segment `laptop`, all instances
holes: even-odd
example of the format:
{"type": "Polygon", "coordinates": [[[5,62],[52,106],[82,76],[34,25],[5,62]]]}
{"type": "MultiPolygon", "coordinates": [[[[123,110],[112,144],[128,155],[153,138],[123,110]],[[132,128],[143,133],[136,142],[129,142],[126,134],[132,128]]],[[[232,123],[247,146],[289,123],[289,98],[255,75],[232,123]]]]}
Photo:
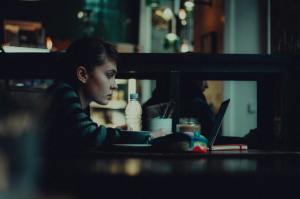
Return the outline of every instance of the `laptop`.
{"type": "Polygon", "coordinates": [[[209,150],[211,150],[218,133],[223,120],[224,115],[226,111],[230,101],[230,99],[227,100],[222,102],[222,103],[218,112],[217,116],[216,116],[214,124],[208,139],[207,148],[209,150]]]}

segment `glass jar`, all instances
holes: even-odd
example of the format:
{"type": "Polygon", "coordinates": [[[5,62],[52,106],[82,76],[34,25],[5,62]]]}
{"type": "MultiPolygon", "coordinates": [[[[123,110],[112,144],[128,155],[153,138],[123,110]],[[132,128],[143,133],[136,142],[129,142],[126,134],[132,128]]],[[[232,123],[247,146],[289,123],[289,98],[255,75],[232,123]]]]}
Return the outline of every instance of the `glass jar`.
{"type": "Polygon", "coordinates": [[[201,133],[201,126],[198,122],[198,119],[196,118],[191,118],[185,117],[187,118],[180,118],[179,122],[176,126],[176,131],[179,132],[190,132],[194,133],[194,131],[199,131],[200,135],[201,133]]]}

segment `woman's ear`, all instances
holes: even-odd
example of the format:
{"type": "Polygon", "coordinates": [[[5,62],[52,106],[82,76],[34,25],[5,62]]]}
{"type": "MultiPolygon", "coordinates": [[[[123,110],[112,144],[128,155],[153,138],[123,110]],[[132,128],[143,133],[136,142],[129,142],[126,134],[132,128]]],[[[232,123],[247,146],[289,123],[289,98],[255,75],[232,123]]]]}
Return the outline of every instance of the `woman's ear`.
{"type": "Polygon", "coordinates": [[[82,66],[81,66],[77,68],[77,77],[79,80],[80,81],[83,83],[87,83],[86,82],[88,78],[88,75],[86,69],[82,66]]]}

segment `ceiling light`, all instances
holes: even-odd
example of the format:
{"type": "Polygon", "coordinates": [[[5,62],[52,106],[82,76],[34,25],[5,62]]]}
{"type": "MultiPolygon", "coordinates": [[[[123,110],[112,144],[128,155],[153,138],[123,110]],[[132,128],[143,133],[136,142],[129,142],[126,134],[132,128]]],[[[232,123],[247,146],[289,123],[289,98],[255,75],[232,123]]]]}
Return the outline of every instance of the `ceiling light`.
{"type": "Polygon", "coordinates": [[[172,33],[168,33],[170,34],[167,34],[164,40],[164,49],[175,51],[179,50],[180,46],[180,36],[179,38],[176,34],[172,33]]]}
{"type": "Polygon", "coordinates": [[[165,19],[167,21],[171,20],[173,16],[173,14],[171,10],[172,9],[166,8],[163,13],[162,15],[163,19],[165,19]]]}
{"type": "Polygon", "coordinates": [[[171,41],[174,41],[177,37],[177,35],[173,33],[168,33],[170,34],[167,34],[166,38],[171,41]]]}
{"type": "Polygon", "coordinates": [[[173,19],[174,17],[174,16],[170,8],[164,7],[158,7],[160,8],[156,8],[156,9],[152,14],[152,24],[154,28],[159,30],[168,29],[169,25],[169,21],[173,19]]]}
{"type": "Polygon", "coordinates": [[[79,19],[83,17],[84,14],[81,10],[78,14],[78,17],[79,19]]]}
{"type": "Polygon", "coordinates": [[[189,51],[188,45],[184,43],[181,45],[181,52],[184,52],[182,53],[187,52],[189,51]]]}
{"type": "Polygon", "coordinates": [[[187,1],[184,3],[184,7],[185,6],[187,10],[192,10],[195,4],[193,4],[195,3],[191,1],[187,1]]]}
{"type": "Polygon", "coordinates": [[[179,14],[178,12],[178,17],[182,20],[186,18],[187,14],[186,15],[185,9],[180,9],[179,14]]]}
{"type": "Polygon", "coordinates": [[[46,46],[48,50],[51,50],[53,45],[53,44],[50,37],[47,37],[46,40],[46,46]]]}
{"type": "Polygon", "coordinates": [[[160,0],[147,0],[147,5],[153,7],[158,7],[160,4],[160,0]]]}

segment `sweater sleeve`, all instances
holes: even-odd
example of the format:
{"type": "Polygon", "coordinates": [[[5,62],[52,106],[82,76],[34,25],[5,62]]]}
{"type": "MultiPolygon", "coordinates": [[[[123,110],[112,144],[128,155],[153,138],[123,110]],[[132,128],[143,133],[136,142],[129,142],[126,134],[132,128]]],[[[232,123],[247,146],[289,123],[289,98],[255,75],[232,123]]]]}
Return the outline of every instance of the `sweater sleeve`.
{"type": "Polygon", "coordinates": [[[39,98],[43,99],[47,98],[50,102],[45,115],[46,127],[46,132],[45,141],[49,151],[64,152],[79,152],[91,150],[96,150],[112,144],[117,139],[120,137],[118,129],[108,128],[104,126],[99,126],[91,120],[84,110],[81,107],[81,103],[77,94],[72,87],[67,84],[58,84],[46,90],[48,91],[39,98]]]}

